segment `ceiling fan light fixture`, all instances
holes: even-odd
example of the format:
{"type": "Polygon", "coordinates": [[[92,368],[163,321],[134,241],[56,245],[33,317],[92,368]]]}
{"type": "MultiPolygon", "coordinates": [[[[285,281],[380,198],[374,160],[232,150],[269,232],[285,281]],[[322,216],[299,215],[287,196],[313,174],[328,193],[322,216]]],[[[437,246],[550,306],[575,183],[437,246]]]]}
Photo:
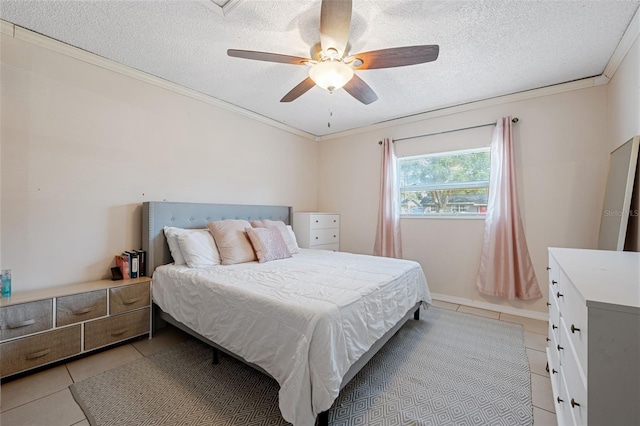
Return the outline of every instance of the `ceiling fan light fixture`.
{"type": "Polygon", "coordinates": [[[320,87],[331,92],[342,87],[353,78],[354,72],[351,67],[339,61],[333,60],[327,60],[316,64],[309,69],[309,77],[320,87]]]}

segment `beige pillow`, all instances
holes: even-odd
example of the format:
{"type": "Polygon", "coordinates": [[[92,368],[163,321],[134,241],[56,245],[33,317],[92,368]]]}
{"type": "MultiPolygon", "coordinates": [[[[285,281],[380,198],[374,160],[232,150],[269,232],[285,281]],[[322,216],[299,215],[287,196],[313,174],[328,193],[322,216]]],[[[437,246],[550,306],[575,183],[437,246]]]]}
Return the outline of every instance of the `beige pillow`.
{"type": "Polygon", "coordinates": [[[278,229],[274,228],[246,228],[246,232],[252,244],[258,258],[259,263],[262,263],[274,260],[289,258],[292,257],[283,238],[278,229]]]}
{"type": "Polygon", "coordinates": [[[286,244],[288,249],[291,254],[296,254],[300,252],[299,248],[296,241],[292,237],[284,222],[280,221],[264,220],[258,220],[256,221],[251,221],[251,225],[255,228],[276,228],[280,233],[286,244]]]}
{"type": "Polygon", "coordinates": [[[222,260],[222,265],[229,265],[253,261],[257,260],[256,256],[250,241],[246,235],[245,228],[250,227],[250,222],[243,220],[235,220],[229,219],[208,223],[207,225],[214,239],[222,260]]]}

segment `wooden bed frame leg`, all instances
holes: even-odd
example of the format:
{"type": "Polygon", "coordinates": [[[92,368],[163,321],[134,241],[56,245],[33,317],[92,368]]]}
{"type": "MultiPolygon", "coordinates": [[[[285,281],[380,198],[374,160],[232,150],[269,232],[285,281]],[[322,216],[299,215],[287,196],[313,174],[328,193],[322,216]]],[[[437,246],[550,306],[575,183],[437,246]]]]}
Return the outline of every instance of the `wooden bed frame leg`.
{"type": "Polygon", "coordinates": [[[328,426],[329,420],[329,410],[322,412],[318,415],[316,423],[316,426],[328,426]]]}
{"type": "Polygon", "coordinates": [[[217,365],[219,364],[219,353],[218,349],[214,348],[212,348],[213,352],[213,355],[212,364],[217,365]]]}
{"type": "Polygon", "coordinates": [[[418,308],[414,313],[414,320],[419,320],[420,318],[420,308],[418,308]]]}

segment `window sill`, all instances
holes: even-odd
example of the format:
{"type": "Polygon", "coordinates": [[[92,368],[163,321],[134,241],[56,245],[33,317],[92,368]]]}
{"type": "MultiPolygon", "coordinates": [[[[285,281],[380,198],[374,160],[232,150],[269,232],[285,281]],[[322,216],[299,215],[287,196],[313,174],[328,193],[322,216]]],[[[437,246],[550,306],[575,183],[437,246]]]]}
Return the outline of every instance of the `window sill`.
{"type": "Polygon", "coordinates": [[[439,214],[437,215],[402,215],[401,214],[400,219],[443,219],[466,220],[484,220],[487,214],[468,214],[464,215],[454,214],[439,214]]]}

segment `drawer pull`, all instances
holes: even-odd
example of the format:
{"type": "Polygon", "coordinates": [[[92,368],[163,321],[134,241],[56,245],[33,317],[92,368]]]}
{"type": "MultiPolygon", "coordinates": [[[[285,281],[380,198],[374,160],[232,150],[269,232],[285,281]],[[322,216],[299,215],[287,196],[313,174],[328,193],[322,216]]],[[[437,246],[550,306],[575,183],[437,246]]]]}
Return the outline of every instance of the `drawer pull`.
{"type": "Polygon", "coordinates": [[[558,328],[558,327],[554,325],[556,324],[552,324],[552,329],[554,329],[554,330],[558,328]]]}
{"type": "Polygon", "coordinates": [[[317,241],[319,237],[315,237],[315,238],[317,241]]]}
{"type": "Polygon", "coordinates": [[[546,336],[546,340],[548,343],[551,339],[547,337],[546,336]]]}
{"type": "Polygon", "coordinates": [[[563,400],[559,397],[557,397],[557,402],[560,403],[564,402],[564,400],[563,400]]]}
{"type": "Polygon", "coordinates": [[[557,298],[564,297],[564,295],[559,292],[556,293],[557,297],[557,298]]]}
{"type": "Polygon", "coordinates": [[[580,406],[580,404],[576,402],[574,402],[576,401],[572,398],[570,402],[571,402],[572,409],[573,408],[577,406],[580,406]]]}
{"type": "Polygon", "coordinates": [[[336,238],[336,235],[333,235],[333,238],[336,238]]]}
{"type": "Polygon", "coordinates": [[[576,328],[572,323],[571,328],[571,332],[574,333],[577,331],[579,332],[580,330],[580,328],[576,328]]]}
{"type": "Polygon", "coordinates": [[[547,306],[551,306],[551,303],[547,302],[546,304],[547,306]]]}
{"type": "Polygon", "coordinates": [[[10,329],[15,329],[31,325],[35,323],[37,321],[34,319],[30,319],[18,323],[8,324],[7,323],[7,328],[10,329]]]}
{"type": "Polygon", "coordinates": [[[334,219],[333,222],[336,223],[338,221],[334,219]]]}
{"type": "Polygon", "coordinates": [[[121,329],[111,332],[111,336],[117,336],[121,335],[125,333],[130,330],[128,328],[124,328],[122,329],[121,329]]]}
{"type": "Polygon", "coordinates": [[[552,285],[558,284],[557,283],[557,281],[556,280],[552,280],[552,285]]]}
{"type": "Polygon", "coordinates": [[[96,308],[94,307],[89,307],[81,309],[80,309],[76,311],[72,311],[72,314],[75,315],[82,315],[92,311],[96,308]]]}
{"type": "Polygon", "coordinates": [[[564,350],[564,347],[563,347],[558,344],[557,346],[557,350],[560,351],[560,350],[564,350]]]}
{"type": "Polygon", "coordinates": [[[555,374],[559,373],[558,372],[557,370],[553,369],[552,368],[552,373],[555,374]]]}
{"type": "Polygon", "coordinates": [[[129,300],[124,300],[123,303],[125,305],[129,305],[134,304],[142,299],[142,297],[136,297],[138,298],[127,299],[129,300]]]}
{"type": "Polygon", "coordinates": [[[548,265],[546,268],[547,272],[548,271],[551,269],[548,265]]]}
{"type": "Polygon", "coordinates": [[[317,223],[320,221],[318,220],[314,221],[317,223]]]}
{"type": "Polygon", "coordinates": [[[31,354],[27,354],[25,357],[26,360],[31,360],[39,358],[48,354],[51,352],[51,349],[46,349],[41,351],[32,353],[31,354]]]}

